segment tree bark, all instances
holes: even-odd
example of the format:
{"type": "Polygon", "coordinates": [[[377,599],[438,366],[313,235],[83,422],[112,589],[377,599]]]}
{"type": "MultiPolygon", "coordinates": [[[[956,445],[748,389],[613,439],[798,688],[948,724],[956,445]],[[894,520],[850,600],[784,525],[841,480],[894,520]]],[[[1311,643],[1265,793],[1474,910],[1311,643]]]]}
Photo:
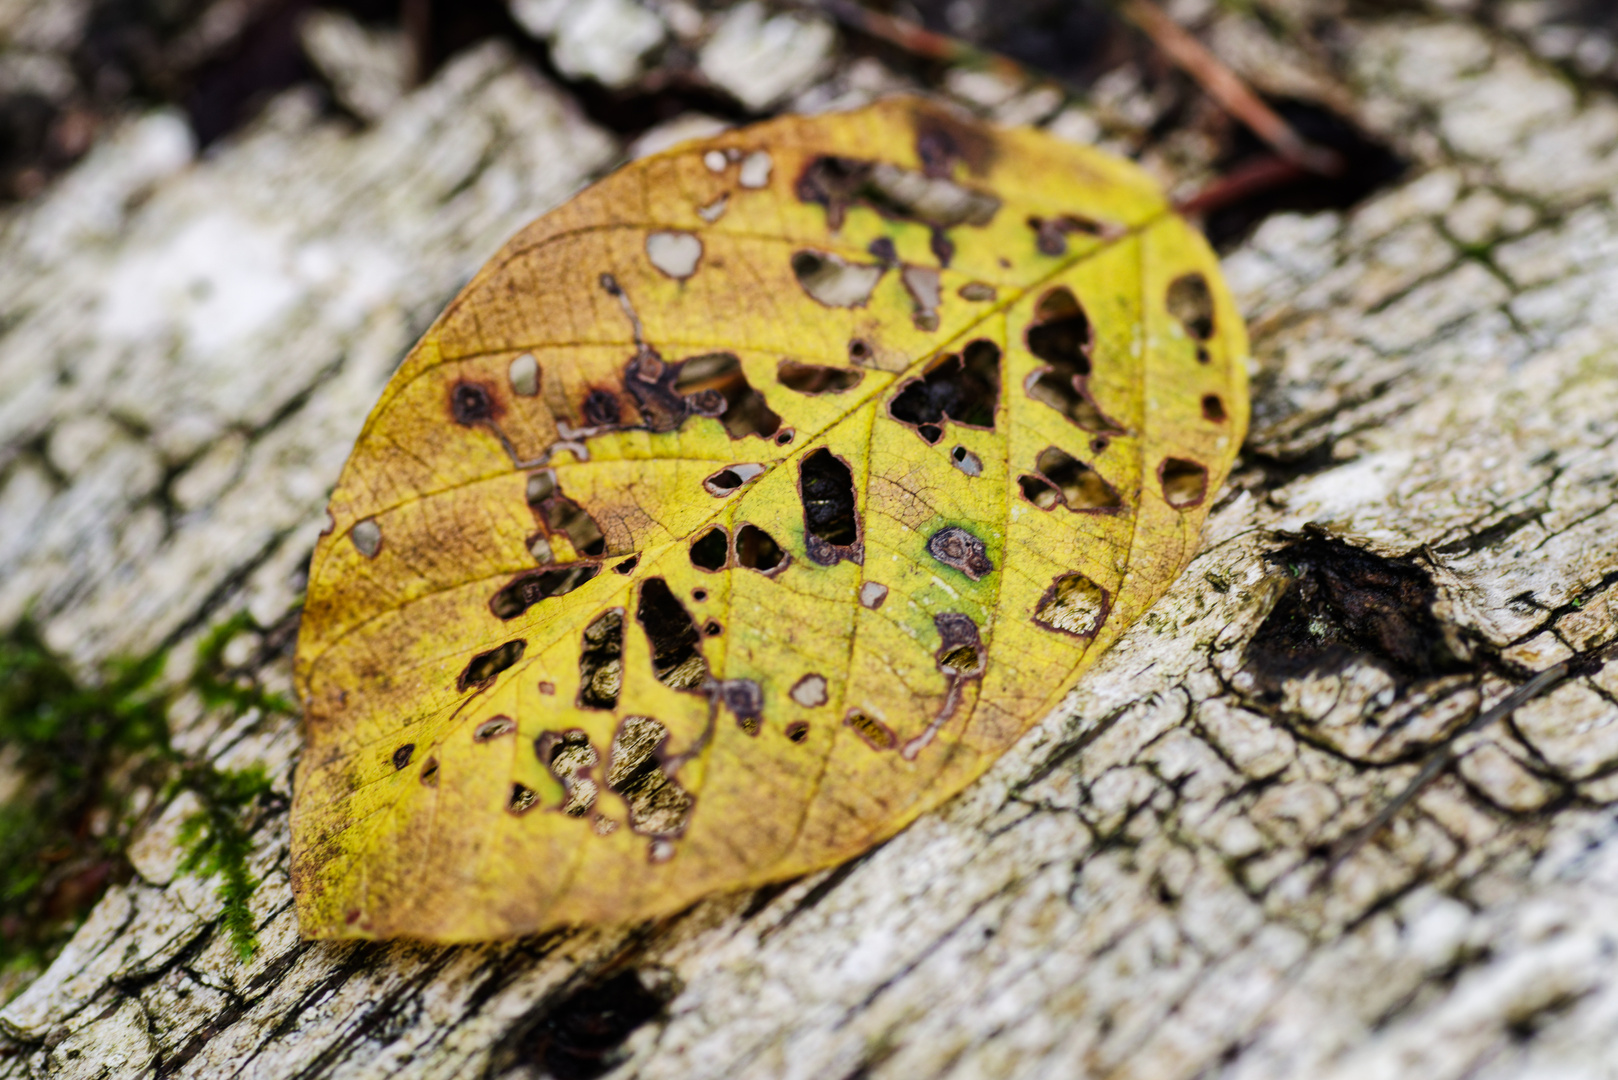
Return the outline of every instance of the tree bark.
{"type": "MultiPolygon", "coordinates": [[[[463,948],[301,942],[291,906],[284,811],[253,821],[259,952],[242,963],[220,923],[213,882],[176,869],[183,800],[159,812],[130,852],[138,878],[110,889],[56,962],[0,1011],[0,1077],[381,1077],[542,1076],[689,1077],[1447,1077],[1618,1073],[1618,669],[1593,654],[1615,637],[1618,236],[1618,104],[1600,87],[1581,88],[1501,34],[1458,18],[1372,15],[1336,27],[1334,66],[1284,54],[1411,163],[1397,184],[1353,211],[1274,215],[1225,260],[1255,340],[1255,427],[1241,467],[1210,518],[1203,550],[1167,597],[980,783],[865,857],[775,890],[709,900],[662,924],[463,948]],[[1568,676],[1485,729],[1467,723],[1539,672],[1572,659],[1568,676]],[[1438,751],[1452,759],[1383,830],[1350,842],[1438,751]]],[[[251,129],[198,158],[181,121],[161,111],[132,119],[45,194],[5,219],[0,348],[0,624],[32,611],[53,644],[82,664],[188,640],[238,610],[269,628],[293,613],[327,493],[372,402],[413,336],[504,237],[613,163],[620,147],[557,90],[494,45],[465,54],[362,131],[322,119],[303,93],[284,94],[251,129]]],[[[285,795],[300,742],[295,717],[223,715],[182,701],[175,742],[225,769],[264,763],[285,795]]],[[[1261,87],[1290,78],[1255,25],[1227,15],[1212,40],[1261,87]]],[[[861,86],[842,55],[799,103],[849,100],[861,86]]],[[[273,690],[289,683],[284,655],[259,672],[273,690]]]]}

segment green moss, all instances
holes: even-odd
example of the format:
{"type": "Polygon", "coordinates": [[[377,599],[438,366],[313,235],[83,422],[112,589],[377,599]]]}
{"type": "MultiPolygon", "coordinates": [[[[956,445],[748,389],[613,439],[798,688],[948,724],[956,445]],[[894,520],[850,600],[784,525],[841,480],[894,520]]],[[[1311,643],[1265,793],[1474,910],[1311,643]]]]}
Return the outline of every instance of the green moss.
{"type": "Polygon", "coordinates": [[[222,657],[229,642],[252,626],[244,614],[217,627],[199,644],[192,675],[176,685],[160,684],[167,652],[109,662],[87,677],[76,672],[50,650],[31,621],[0,637],[0,774],[10,791],[0,799],[0,974],[42,967],[111,883],[129,879],[131,871],[124,852],[138,821],[127,812],[128,795],[142,786],[160,789],[170,798],[181,789],[194,790],[203,808],[181,829],[182,871],[218,875],[226,928],[239,955],[246,959],[256,946],[248,903],[257,884],[246,868],[251,846],[243,811],[269,794],[269,781],[261,768],[229,773],[176,753],[169,742],[168,712],[176,697],[191,691],[207,706],[239,717],[254,708],[267,713],[291,713],[291,703],[228,670],[222,657]]]}

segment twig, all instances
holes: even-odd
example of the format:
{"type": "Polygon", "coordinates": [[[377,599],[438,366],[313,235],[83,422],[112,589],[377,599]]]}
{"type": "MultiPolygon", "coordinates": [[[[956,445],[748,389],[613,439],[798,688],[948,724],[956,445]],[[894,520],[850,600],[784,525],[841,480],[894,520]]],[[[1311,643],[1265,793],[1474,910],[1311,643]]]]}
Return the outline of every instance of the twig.
{"type": "Polygon", "coordinates": [[[1336,151],[1310,143],[1299,135],[1232,71],[1194,37],[1149,0],[1121,0],[1119,12],[1149,37],[1158,48],[1189,75],[1221,106],[1244,124],[1285,159],[1313,173],[1325,176],[1342,174],[1347,162],[1336,151]]]}
{"type": "Polygon", "coordinates": [[[1360,851],[1393,821],[1399,812],[1421,794],[1455,759],[1457,743],[1462,736],[1481,730],[1509,716],[1519,708],[1550,690],[1569,678],[1595,670],[1618,651],[1618,642],[1613,642],[1589,653],[1562,661],[1543,671],[1456,731],[1441,745],[1434,750],[1413,779],[1396,795],[1386,803],[1370,821],[1339,841],[1316,885],[1327,883],[1337,868],[1360,851]]]}
{"type": "Polygon", "coordinates": [[[925,59],[984,68],[1007,77],[1033,83],[1055,81],[1049,75],[1035,72],[1004,54],[974,46],[957,38],[930,30],[906,19],[870,10],[855,0],[816,0],[816,6],[850,29],[887,42],[925,59]]]}

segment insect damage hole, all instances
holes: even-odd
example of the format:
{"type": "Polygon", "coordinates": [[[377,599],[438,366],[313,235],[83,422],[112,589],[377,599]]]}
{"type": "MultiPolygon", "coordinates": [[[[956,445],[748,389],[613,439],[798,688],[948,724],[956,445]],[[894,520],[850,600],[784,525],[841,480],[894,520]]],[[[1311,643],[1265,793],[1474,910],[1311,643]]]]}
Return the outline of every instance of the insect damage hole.
{"type": "Polygon", "coordinates": [[[544,732],[535,742],[535,755],[564,789],[564,797],[557,809],[572,817],[583,817],[594,808],[599,789],[590,772],[599,763],[599,756],[583,731],[575,728],[560,732],[544,732]]]}
{"type": "Polygon", "coordinates": [[[593,563],[575,563],[520,575],[498,591],[490,600],[491,612],[503,621],[518,617],[535,604],[552,597],[566,595],[594,578],[600,571],[600,565],[593,563]]]}
{"type": "Polygon", "coordinates": [[[1105,415],[1091,398],[1087,385],[1094,341],[1090,320],[1072,291],[1066,287],[1059,287],[1046,293],[1036,305],[1034,321],[1026,328],[1025,339],[1028,349],[1048,366],[1031,374],[1025,387],[1030,397],[1058,411],[1084,430],[1097,433],[1122,434],[1122,428],[1105,415]]]}
{"type": "Polygon", "coordinates": [[[766,531],[748,522],[738,529],[735,541],[736,559],[739,566],[770,574],[784,566],[788,558],[778,543],[766,531]]]}
{"type": "Polygon", "coordinates": [[[620,608],[613,608],[601,614],[583,631],[579,664],[580,683],[576,701],[580,708],[610,710],[616,707],[622,686],[623,660],[624,611],[620,608]]]}
{"type": "Polygon", "coordinates": [[[692,564],[702,570],[712,572],[720,571],[727,565],[729,553],[729,537],[724,527],[714,526],[705,531],[689,548],[689,557],[692,564]]]}
{"type": "MultiPolygon", "coordinates": [[[[1166,302],[1169,313],[1181,323],[1193,339],[1199,342],[1206,342],[1214,335],[1215,317],[1212,294],[1205,276],[1199,272],[1192,272],[1176,278],[1167,289],[1166,302]]],[[[1205,353],[1199,353],[1199,359],[1205,359],[1205,353]]]]}
{"type": "Polygon", "coordinates": [[[751,436],[770,439],[780,427],[781,419],[768,405],[763,395],[751,386],[743,372],[739,358],[730,353],[713,353],[690,358],[681,363],[673,385],[674,392],[686,398],[698,414],[716,416],[732,440],[751,436]]]}
{"type": "Polygon", "coordinates": [[[651,233],[646,237],[645,248],[648,257],[655,268],[668,277],[682,281],[694,275],[703,254],[703,244],[696,235],[688,232],[661,231],[651,233]]]}
{"type": "Polygon", "coordinates": [[[717,498],[726,497],[751,480],[762,474],[766,470],[762,464],[752,463],[740,463],[728,466],[706,478],[703,482],[704,489],[717,498]]]}
{"type": "Polygon", "coordinates": [[[1092,638],[1102,625],[1109,607],[1109,598],[1106,591],[1082,574],[1070,573],[1057,578],[1037,605],[1034,617],[1037,624],[1082,638],[1092,638]]]}
{"type": "Polygon", "coordinates": [[[522,397],[533,397],[538,394],[540,387],[540,374],[537,360],[531,352],[525,352],[511,361],[508,370],[508,377],[514,393],[522,397]]]}
{"type": "Polygon", "coordinates": [[[513,782],[508,798],[507,811],[514,815],[520,816],[534,807],[538,801],[537,793],[532,789],[518,782],[513,782]]]}
{"type": "Polygon", "coordinates": [[[1171,457],[1164,459],[1159,468],[1159,478],[1165,501],[1177,509],[1189,509],[1201,504],[1207,492],[1208,472],[1205,466],[1192,461],[1171,457]]]}
{"type": "Polygon", "coordinates": [[[1201,398],[1201,408],[1204,419],[1212,423],[1222,423],[1226,420],[1227,414],[1222,399],[1216,394],[1207,394],[1201,398]]]}
{"type": "Polygon", "coordinates": [[[975,477],[981,475],[983,470],[982,460],[978,455],[962,446],[957,444],[952,450],[950,454],[952,465],[968,476],[975,477]]]}
{"type": "Polygon", "coordinates": [[[803,676],[794,684],[789,693],[794,702],[806,708],[820,707],[828,701],[828,683],[824,676],[817,673],[811,673],[803,676]]]}
{"type": "Polygon", "coordinates": [[[619,725],[611,746],[606,781],[608,788],[620,796],[628,806],[630,829],[642,835],[662,837],[678,836],[685,830],[695,798],[668,774],[660,751],[668,737],[667,728],[657,720],[644,716],[629,716],[619,725]]]}
{"type": "Polygon", "coordinates": [[[493,681],[497,675],[513,666],[521,659],[526,647],[526,641],[519,639],[511,641],[474,657],[458,677],[457,688],[461,693],[473,688],[483,688],[493,681]]]}
{"type": "Polygon", "coordinates": [[[864,377],[864,372],[826,366],[808,364],[784,358],[778,364],[777,377],[781,384],[794,391],[808,395],[831,394],[842,393],[858,385],[864,377]]]}
{"type": "Polygon", "coordinates": [[[367,559],[374,558],[379,551],[382,544],[382,534],[379,526],[373,518],[366,518],[356,523],[350,531],[350,539],[356,549],[367,559]]]}
{"type": "Polygon", "coordinates": [[[487,387],[477,382],[459,381],[452,387],[450,395],[450,411],[456,423],[469,427],[496,418],[496,404],[487,387]]]}
{"type": "Polygon", "coordinates": [[[887,268],[882,264],[866,264],[850,262],[832,253],[801,249],[791,257],[791,268],[801,287],[814,300],[827,307],[864,307],[887,268]]]}
{"type": "Polygon", "coordinates": [[[439,763],[436,757],[430,757],[425,761],[419,774],[419,781],[423,786],[434,788],[438,787],[439,777],[439,763]]]}
{"type": "Polygon", "coordinates": [[[844,718],[843,724],[852,729],[874,750],[885,751],[894,749],[897,744],[897,739],[891,728],[868,712],[858,709],[850,709],[844,718]]]}
{"type": "Polygon", "coordinates": [[[895,420],[913,428],[929,443],[936,443],[941,436],[941,425],[947,418],[968,427],[992,430],[999,399],[1001,350],[990,341],[980,339],[968,343],[960,354],[944,354],[920,378],[907,381],[889,404],[889,414],[895,420]]]}
{"type": "Polygon", "coordinates": [[[517,726],[510,716],[498,715],[478,724],[474,730],[472,737],[475,743],[485,743],[504,736],[515,733],[517,726]]]}
{"type": "Polygon", "coordinates": [[[856,514],[856,498],[852,472],[846,462],[823,447],[804,457],[800,465],[800,497],[803,509],[806,549],[811,561],[830,567],[845,558],[857,563],[862,561],[860,524],[856,514]]]}
{"type": "Polygon", "coordinates": [[[415,744],[411,743],[399,746],[392,754],[391,761],[395,770],[401,770],[410,764],[415,748],[415,744]]]}
{"type": "Polygon", "coordinates": [[[1055,447],[1047,447],[1036,459],[1037,477],[1024,475],[1019,480],[1024,496],[1042,509],[1049,509],[1060,502],[1075,512],[1101,511],[1121,508],[1122,501],[1117,491],[1090,467],[1055,447]]]}
{"type": "Polygon", "coordinates": [[[708,667],[699,647],[700,635],[687,610],[674,595],[662,577],[646,579],[641,588],[636,614],[651,647],[654,675],[662,683],[676,690],[691,689],[703,684],[708,679],[708,667]]]}

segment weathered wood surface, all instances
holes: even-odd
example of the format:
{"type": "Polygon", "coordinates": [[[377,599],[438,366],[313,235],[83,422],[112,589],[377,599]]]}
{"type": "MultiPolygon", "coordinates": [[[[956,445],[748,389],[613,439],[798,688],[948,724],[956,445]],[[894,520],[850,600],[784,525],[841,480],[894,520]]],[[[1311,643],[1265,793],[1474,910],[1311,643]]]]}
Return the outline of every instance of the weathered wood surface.
{"type": "MultiPolygon", "coordinates": [[[[1572,679],[1489,730],[1460,736],[1458,763],[1322,886],[1325,848],[1367,820],[1467,718],[1543,668],[1613,637],[1609,590],[1618,578],[1618,210],[1618,104],[1602,89],[1578,88],[1508,39],[1454,16],[1345,20],[1334,35],[1336,90],[1414,164],[1400,184],[1352,213],[1274,216],[1226,264],[1255,332],[1257,421],[1247,461],[1210,523],[1205,550],[1169,596],[987,779],[865,858],[770,894],[714,899],[663,925],[458,949],[301,943],[289,904],[284,813],[256,822],[260,953],[240,964],[218,923],[212,884],[176,871],[174,807],[134,847],[137,881],[111,890],[54,966],[0,1012],[0,1077],[535,1077],[566,1064],[555,1017],[578,988],[627,969],[665,1006],[625,1042],[615,1077],[1482,1077],[1618,1073],[1618,664],[1572,679]],[[1455,661],[1438,674],[1401,679],[1367,658],[1289,677],[1254,663],[1249,643],[1294,572],[1265,558],[1309,522],[1433,579],[1432,613],[1419,595],[1404,614],[1451,639],[1455,661]]],[[[32,604],[53,643],[82,662],[180,640],[241,608],[269,627],[294,609],[325,496],[374,397],[412,336],[505,235],[611,164],[620,149],[537,76],[492,45],[460,58],[361,132],[318,119],[297,92],[279,99],[255,126],[199,160],[174,116],[135,117],[39,199],[7,215],[0,264],[0,623],[32,604]]],[[[199,710],[178,718],[180,744],[230,767],[263,761],[285,790],[300,743],[293,720],[250,716],[229,725],[199,710]]],[[[1309,67],[1233,21],[1214,39],[1257,79],[1305,78],[1309,67]]],[[[797,75],[807,103],[856,98],[882,82],[870,65],[797,75]]],[[[285,686],[284,659],[263,676],[285,686]]]]}

